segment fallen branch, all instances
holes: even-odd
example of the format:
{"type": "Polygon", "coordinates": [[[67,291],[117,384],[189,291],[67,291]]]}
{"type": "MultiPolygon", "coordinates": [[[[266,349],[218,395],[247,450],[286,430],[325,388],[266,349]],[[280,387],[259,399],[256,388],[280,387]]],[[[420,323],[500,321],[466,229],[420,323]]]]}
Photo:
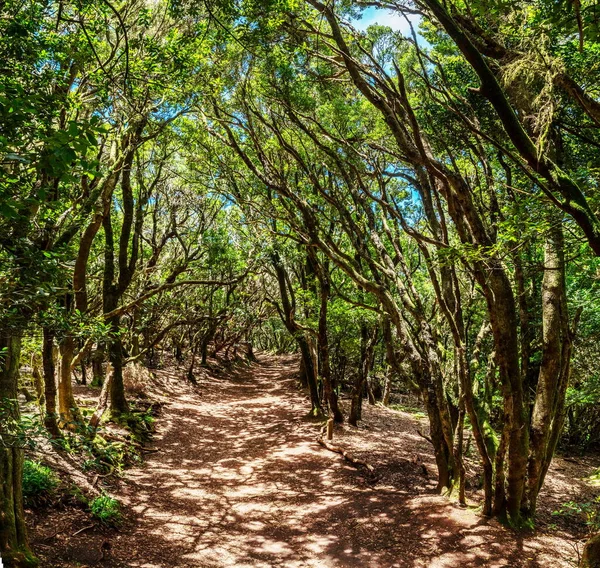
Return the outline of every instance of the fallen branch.
{"type": "Polygon", "coordinates": [[[322,446],[330,451],[340,454],[344,459],[350,463],[355,466],[363,466],[368,470],[370,474],[373,474],[375,470],[373,466],[369,464],[365,461],[358,458],[356,458],[339,446],[330,443],[325,440],[321,436],[317,438],[317,442],[322,446]]]}
{"type": "Polygon", "coordinates": [[[72,534],[72,536],[75,536],[85,531],[93,528],[96,527],[96,524],[94,524],[84,527],[72,534]]]}

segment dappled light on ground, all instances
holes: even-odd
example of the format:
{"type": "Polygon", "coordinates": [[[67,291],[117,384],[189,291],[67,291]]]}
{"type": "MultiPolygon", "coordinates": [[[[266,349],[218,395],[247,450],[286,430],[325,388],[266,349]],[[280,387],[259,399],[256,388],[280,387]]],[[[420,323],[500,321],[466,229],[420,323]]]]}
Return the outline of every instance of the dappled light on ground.
{"type": "Polygon", "coordinates": [[[145,465],[128,472],[119,497],[134,511],[128,530],[113,544],[110,559],[100,565],[145,568],[182,567],[370,567],[533,566],[566,566],[574,551],[561,538],[539,535],[529,538],[514,535],[496,523],[483,521],[473,510],[460,509],[446,499],[431,493],[432,480],[423,476],[413,461],[417,452],[430,469],[432,459],[426,442],[415,433],[419,423],[408,415],[381,409],[383,422],[403,421],[403,431],[393,427],[386,439],[381,439],[376,425],[358,434],[344,427],[338,440],[359,440],[362,435],[373,445],[371,458],[383,474],[373,483],[363,474],[314,442],[320,426],[306,416],[307,403],[292,379],[297,366],[294,358],[272,358],[262,355],[260,365],[203,382],[197,389],[185,386],[177,375],[163,373],[165,406],[153,446],[160,451],[152,454],[145,465]],[[422,477],[420,492],[408,481],[422,477]],[[394,476],[389,474],[389,462],[398,464],[394,476]],[[388,470],[382,467],[386,452],[388,470]],[[397,479],[404,471],[407,482],[397,479]]]}

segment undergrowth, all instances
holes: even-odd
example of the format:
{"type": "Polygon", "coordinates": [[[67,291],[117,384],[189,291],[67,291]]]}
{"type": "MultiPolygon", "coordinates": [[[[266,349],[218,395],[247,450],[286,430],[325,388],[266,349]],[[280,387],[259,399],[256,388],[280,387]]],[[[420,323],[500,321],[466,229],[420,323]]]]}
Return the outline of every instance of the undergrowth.
{"type": "Polygon", "coordinates": [[[109,495],[103,494],[93,500],[90,504],[90,511],[92,516],[105,526],[116,528],[122,524],[123,518],[121,510],[121,506],[118,500],[111,497],[109,495]]]}
{"type": "Polygon", "coordinates": [[[26,506],[39,506],[45,504],[50,498],[54,492],[58,484],[58,479],[52,470],[39,462],[29,460],[25,460],[23,466],[23,495],[26,506]]]}
{"type": "Polygon", "coordinates": [[[552,513],[553,515],[578,520],[584,524],[590,533],[594,533],[600,531],[600,495],[591,501],[583,502],[578,502],[570,501],[562,504],[560,508],[552,513]]]}
{"type": "Polygon", "coordinates": [[[134,411],[114,417],[115,424],[124,427],[129,432],[124,439],[117,438],[109,432],[101,430],[96,432],[92,431],[86,426],[80,425],[75,431],[65,432],[64,436],[55,442],[65,451],[72,455],[79,455],[82,459],[82,466],[85,471],[93,471],[102,475],[120,473],[124,468],[142,462],[141,448],[151,438],[154,427],[156,410],[152,406],[143,411],[134,411]]]}

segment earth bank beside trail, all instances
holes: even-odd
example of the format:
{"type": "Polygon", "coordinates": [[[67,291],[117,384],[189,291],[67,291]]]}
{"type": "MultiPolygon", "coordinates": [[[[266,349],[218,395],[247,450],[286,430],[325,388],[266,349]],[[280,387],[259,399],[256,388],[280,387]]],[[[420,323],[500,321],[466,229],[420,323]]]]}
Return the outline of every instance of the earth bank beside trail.
{"type": "Polygon", "coordinates": [[[407,413],[364,404],[364,420],[358,430],[349,426],[336,427],[335,442],[375,467],[374,475],[355,468],[315,442],[322,425],[307,417],[307,401],[296,385],[297,358],[291,356],[277,357],[261,354],[259,364],[206,374],[196,388],[183,381],[183,369],[158,370],[154,396],[165,402],[146,463],[126,471],[122,480],[105,488],[126,505],[127,521],[119,532],[92,527],[74,535],[79,528],[92,525],[83,510],[53,511],[38,515],[32,534],[34,548],[48,567],[92,566],[146,568],[287,567],[291,568],[394,567],[572,567],[585,534],[565,525],[551,513],[566,501],[578,499],[591,489],[581,479],[593,471],[593,460],[566,461],[556,458],[542,496],[539,526],[535,533],[519,534],[478,516],[475,508],[462,509],[448,499],[434,494],[435,467],[430,445],[416,430],[426,431],[426,423],[407,413]]]}

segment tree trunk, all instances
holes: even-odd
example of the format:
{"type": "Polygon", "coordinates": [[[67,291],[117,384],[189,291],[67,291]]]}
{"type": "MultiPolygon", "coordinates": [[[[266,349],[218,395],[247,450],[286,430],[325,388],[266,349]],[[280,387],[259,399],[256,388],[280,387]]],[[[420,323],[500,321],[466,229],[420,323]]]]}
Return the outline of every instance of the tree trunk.
{"type": "Polygon", "coordinates": [[[300,349],[302,359],[301,366],[304,370],[304,374],[309,391],[311,402],[311,414],[322,414],[317,382],[318,378],[318,364],[316,354],[316,346],[310,339],[294,318],[295,304],[293,289],[290,284],[285,268],[278,253],[274,251],[271,256],[271,261],[276,273],[280,294],[282,307],[277,306],[281,318],[288,331],[295,339],[300,349]]]}
{"type": "MultiPolygon", "coordinates": [[[[504,404],[505,427],[507,439],[506,498],[506,507],[511,523],[516,526],[520,525],[525,488],[529,444],[528,411],[525,403],[519,359],[516,307],[510,281],[498,260],[496,266],[489,266],[485,273],[487,280],[486,296],[494,340],[496,359],[501,380],[504,404]]],[[[483,271],[479,276],[483,276],[483,271]]]]}
{"type": "Polygon", "coordinates": [[[0,550],[3,560],[12,568],[23,568],[37,565],[37,561],[29,549],[24,516],[22,489],[23,461],[24,457],[23,450],[11,435],[12,431],[11,423],[18,422],[20,418],[17,396],[19,363],[21,348],[21,338],[17,335],[4,332],[0,335],[0,349],[3,353],[0,363],[0,401],[2,417],[0,421],[0,436],[4,442],[0,446],[0,550]]]}
{"type": "Polygon", "coordinates": [[[564,257],[564,245],[562,227],[553,219],[555,223],[546,240],[544,272],[542,284],[542,358],[531,420],[531,438],[528,468],[527,501],[529,515],[534,516],[536,508],[537,497],[542,484],[548,455],[552,455],[554,448],[549,452],[552,425],[557,417],[557,410],[564,408],[564,399],[568,377],[570,350],[563,349],[565,342],[570,343],[566,302],[566,293],[564,257]]]}
{"type": "Polygon", "coordinates": [[[246,351],[245,356],[248,362],[256,362],[258,361],[254,353],[252,342],[248,341],[247,340],[244,344],[246,348],[246,351]]]}
{"type": "Polygon", "coordinates": [[[299,382],[303,389],[304,388],[308,388],[308,378],[304,357],[301,357],[299,366],[298,377],[299,382]]]}
{"type": "Polygon", "coordinates": [[[453,484],[455,472],[454,467],[453,448],[448,446],[444,432],[444,428],[440,414],[439,403],[435,387],[430,379],[426,378],[421,378],[419,382],[424,385],[422,388],[421,393],[428,415],[430,427],[430,437],[434,448],[434,452],[438,473],[438,478],[437,491],[440,492],[445,489],[451,489],[453,484]]]}
{"type": "Polygon", "coordinates": [[[201,366],[206,367],[207,365],[208,352],[208,348],[211,338],[206,334],[201,343],[201,366]]]}
{"type": "Polygon", "coordinates": [[[494,492],[492,508],[492,515],[502,517],[506,514],[506,490],[505,483],[506,479],[505,468],[505,460],[509,437],[510,425],[510,420],[505,410],[503,417],[503,427],[500,441],[496,453],[494,465],[494,492]]]}
{"type": "Polygon", "coordinates": [[[43,408],[45,403],[43,375],[41,371],[40,364],[40,358],[38,353],[33,353],[31,360],[32,375],[36,394],[36,399],[42,416],[44,415],[43,408]]]}
{"type": "Polygon", "coordinates": [[[311,413],[316,415],[322,413],[317,381],[318,374],[316,354],[316,350],[314,345],[314,341],[311,342],[311,338],[307,338],[302,335],[297,338],[305,371],[305,374],[311,401],[311,413]]]}
{"type": "Polygon", "coordinates": [[[99,424],[108,406],[109,398],[110,386],[112,379],[112,373],[110,370],[101,390],[96,409],[90,420],[89,424],[91,431],[91,436],[94,437],[99,424]]]}
{"type": "Polygon", "coordinates": [[[364,383],[365,379],[360,369],[356,376],[351,396],[351,406],[348,418],[348,423],[353,426],[357,427],[362,414],[362,401],[364,389],[364,383]]]}
{"type": "Polygon", "coordinates": [[[47,430],[53,438],[58,438],[60,434],[58,423],[57,408],[57,392],[55,368],[54,355],[54,332],[44,326],[43,332],[42,359],[44,378],[45,412],[44,423],[47,430]]]}
{"type": "Polygon", "coordinates": [[[327,317],[328,305],[330,293],[329,272],[327,264],[317,264],[317,259],[314,257],[313,262],[319,282],[320,288],[319,292],[320,300],[318,331],[318,339],[317,337],[320,366],[320,373],[323,383],[324,395],[329,411],[330,415],[336,423],[344,423],[344,417],[338,402],[338,397],[333,382],[330,365],[329,346],[327,328],[327,317]]]}
{"type": "Polygon", "coordinates": [[[600,568],[600,533],[593,536],[586,542],[581,559],[580,568],[600,568]]]}
{"type": "Polygon", "coordinates": [[[91,357],[92,363],[92,379],[91,386],[99,387],[103,385],[105,379],[103,366],[104,358],[104,349],[102,345],[98,344],[91,357]]]}
{"type": "Polygon", "coordinates": [[[383,393],[382,402],[383,406],[389,406],[390,401],[391,389],[391,378],[392,376],[391,367],[388,367],[385,377],[383,393]]]}
{"type": "Polygon", "coordinates": [[[351,408],[348,420],[350,425],[357,426],[362,414],[362,402],[369,374],[373,365],[375,344],[377,339],[377,326],[372,329],[370,335],[367,327],[364,323],[361,327],[361,359],[358,373],[355,382],[352,394],[351,403],[351,408]]]}
{"type": "Polygon", "coordinates": [[[86,364],[85,360],[82,359],[80,364],[81,374],[81,385],[86,386],[87,386],[87,373],[86,364]]]}
{"type": "Polygon", "coordinates": [[[78,424],[81,424],[81,415],[73,395],[71,364],[74,356],[75,346],[75,340],[70,334],[63,338],[60,344],[61,366],[60,364],[58,393],[59,413],[61,425],[70,429],[76,428],[78,424]]]}
{"type": "Polygon", "coordinates": [[[111,325],[114,335],[109,344],[108,349],[109,360],[112,366],[112,377],[110,383],[110,390],[109,394],[111,414],[117,417],[121,414],[125,414],[129,412],[129,407],[126,399],[123,378],[123,347],[121,338],[119,334],[119,322],[120,318],[118,316],[111,321],[111,325]]]}
{"type": "Polygon", "coordinates": [[[465,480],[466,474],[463,457],[463,444],[464,422],[465,413],[464,400],[459,401],[459,414],[457,423],[454,453],[454,457],[459,477],[458,496],[458,500],[461,505],[466,505],[465,486],[465,480]]]}

